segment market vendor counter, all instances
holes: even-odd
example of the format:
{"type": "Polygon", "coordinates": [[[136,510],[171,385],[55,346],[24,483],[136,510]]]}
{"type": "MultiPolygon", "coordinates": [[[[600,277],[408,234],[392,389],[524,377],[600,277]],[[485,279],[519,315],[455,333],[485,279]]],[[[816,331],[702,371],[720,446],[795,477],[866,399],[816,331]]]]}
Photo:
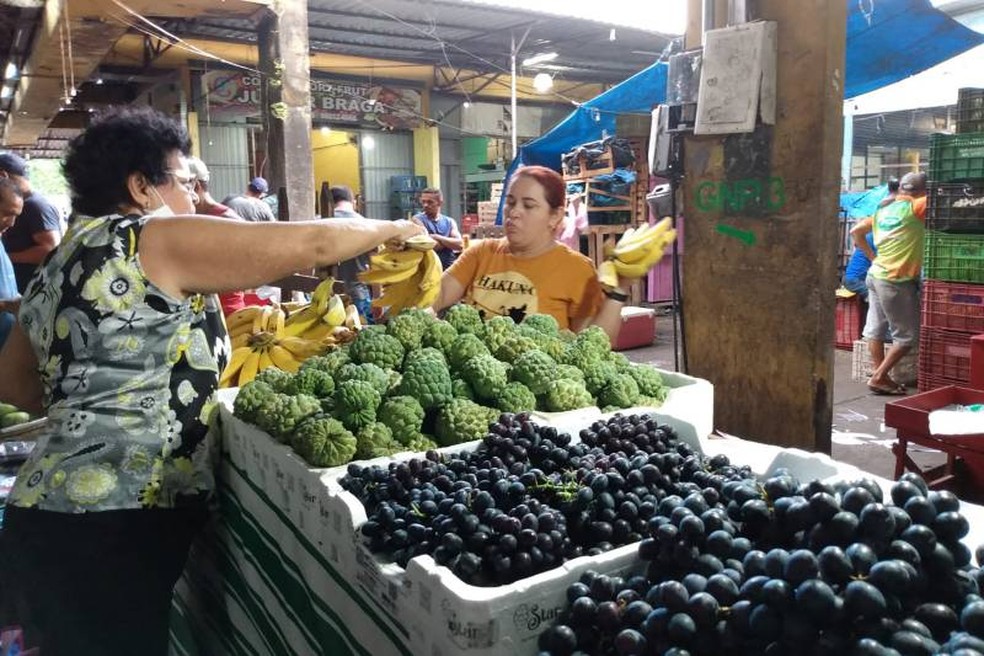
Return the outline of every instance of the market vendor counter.
{"type": "MultiPolygon", "coordinates": [[[[536,636],[558,618],[565,605],[565,589],[589,568],[605,573],[626,573],[638,567],[637,544],[627,545],[595,557],[586,557],[506,586],[479,588],[466,585],[426,555],[412,560],[405,570],[376,558],[363,546],[356,529],[366,518],[361,504],[337,484],[345,468],[312,470],[286,446],[231,416],[231,394],[221,408],[223,457],[219,474],[217,519],[196,546],[176,593],[172,617],[172,653],[215,656],[227,654],[354,654],[426,656],[536,654],[536,636]]],[[[714,390],[704,381],[679,377],[677,384],[692,382],[693,406],[680,391],[668,406],[677,416],[655,412],[661,420],[674,424],[681,437],[709,455],[724,453],[735,463],[748,464],[757,476],[768,476],[781,467],[800,479],[848,480],[866,477],[877,481],[887,494],[891,484],[823,455],[759,444],[733,437],[715,437],[693,425],[695,416],[710,425],[714,390]]],[[[599,417],[598,410],[537,418],[572,433],[599,417]]],[[[984,540],[984,506],[961,505],[972,531],[963,542],[972,549],[984,540]]],[[[450,449],[475,448],[475,442],[450,449]]]]}

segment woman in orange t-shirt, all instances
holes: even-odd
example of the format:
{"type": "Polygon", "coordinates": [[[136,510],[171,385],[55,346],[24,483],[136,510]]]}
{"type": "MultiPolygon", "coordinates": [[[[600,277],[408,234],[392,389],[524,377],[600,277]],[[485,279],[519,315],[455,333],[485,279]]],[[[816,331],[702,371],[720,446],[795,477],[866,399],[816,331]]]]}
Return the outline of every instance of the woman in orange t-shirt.
{"type": "Polygon", "coordinates": [[[621,309],[627,300],[627,280],[614,290],[603,291],[592,262],[586,257],[557,242],[556,234],[565,217],[565,184],[560,175],[547,167],[530,166],[519,169],[510,180],[504,211],[505,238],[487,239],[465,250],[443,276],[441,293],[433,308],[438,312],[460,301],[473,305],[487,318],[496,315],[508,315],[518,322],[527,314],[540,313],[553,315],[562,328],[579,331],[593,325],[602,327],[614,343],[621,325],[621,309]]]}

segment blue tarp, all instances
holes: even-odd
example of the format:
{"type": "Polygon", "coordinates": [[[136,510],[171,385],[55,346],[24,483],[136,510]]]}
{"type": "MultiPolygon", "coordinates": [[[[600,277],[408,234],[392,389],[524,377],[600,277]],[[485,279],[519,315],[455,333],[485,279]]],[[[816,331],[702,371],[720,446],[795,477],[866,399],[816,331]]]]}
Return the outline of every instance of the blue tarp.
{"type": "MultiPolygon", "coordinates": [[[[848,0],[845,98],[851,98],[891,84],[923,71],[984,42],[984,35],[965,27],[931,5],[929,0],[848,0]]],[[[652,108],[665,100],[667,65],[660,61],[579,107],[568,117],[544,135],[521,146],[506,175],[507,181],[518,166],[537,164],[559,169],[561,154],[580,144],[615,134],[616,114],[649,114],[652,108]]],[[[497,222],[501,222],[501,204],[497,222]]]]}
{"type": "Polygon", "coordinates": [[[867,190],[859,192],[846,192],[840,194],[840,208],[847,213],[848,218],[854,219],[858,219],[873,215],[878,208],[879,203],[888,195],[888,184],[883,184],[867,190]]]}

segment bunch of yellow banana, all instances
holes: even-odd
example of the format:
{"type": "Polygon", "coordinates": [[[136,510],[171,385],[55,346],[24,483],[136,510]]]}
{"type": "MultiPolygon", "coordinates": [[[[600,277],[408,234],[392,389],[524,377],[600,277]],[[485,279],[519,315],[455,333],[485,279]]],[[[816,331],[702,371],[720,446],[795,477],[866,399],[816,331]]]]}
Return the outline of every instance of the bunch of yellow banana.
{"type": "Polygon", "coordinates": [[[618,278],[637,279],[645,275],[662,258],[667,247],[672,244],[676,236],[676,232],[671,226],[672,220],[669,216],[654,224],[648,224],[627,230],[615,245],[608,244],[605,248],[605,261],[600,265],[598,273],[601,284],[608,288],[618,287],[618,278]]]}
{"type": "Polygon", "coordinates": [[[427,236],[417,236],[404,243],[405,249],[399,250],[388,247],[370,256],[370,270],[359,275],[360,280],[365,283],[383,285],[383,295],[372,300],[372,306],[378,308],[388,308],[391,316],[408,307],[424,308],[429,307],[435,302],[440,292],[440,282],[443,271],[439,257],[434,251],[435,242],[427,236]]]}
{"type": "Polygon", "coordinates": [[[287,317],[285,328],[285,335],[293,337],[302,337],[306,339],[318,341],[330,338],[335,328],[346,325],[346,307],[340,296],[333,294],[334,279],[328,278],[319,283],[312,295],[311,303],[298,308],[287,317]]]}
{"type": "Polygon", "coordinates": [[[313,294],[311,304],[296,305],[288,315],[282,306],[250,306],[236,312],[225,319],[233,349],[229,364],[220,377],[220,387],[242,385],[252,380],[258,372],[270,366],[276,366],[286,371],[296,372],[304,360],[315,355],[321,355],[338,344],[353,340],[359,326],[357,309],[352,305],[346,307],[340,296],[332,294],[333,280],[327,279],[320,284],[313,294]]]}

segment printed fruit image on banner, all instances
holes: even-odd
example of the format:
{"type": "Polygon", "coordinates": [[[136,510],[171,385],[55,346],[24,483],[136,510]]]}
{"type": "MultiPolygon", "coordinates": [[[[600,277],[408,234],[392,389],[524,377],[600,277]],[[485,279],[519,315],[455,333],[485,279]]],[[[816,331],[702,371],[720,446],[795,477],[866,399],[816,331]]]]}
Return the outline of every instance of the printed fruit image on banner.
{"type": "MultiPolygon", "coordinates": [[[[414,89],[388,85],[369,85],[358,82],[322,79],[310,79],[312,119],[332,123],[391,129],[412,129],[420,126],[421,104],[421,93],[414,89]]],[[[201,88],[212,113],[258,116],[260,112],[261,77],[244,71],[212,70],[201,75],[201,88]]]]}

